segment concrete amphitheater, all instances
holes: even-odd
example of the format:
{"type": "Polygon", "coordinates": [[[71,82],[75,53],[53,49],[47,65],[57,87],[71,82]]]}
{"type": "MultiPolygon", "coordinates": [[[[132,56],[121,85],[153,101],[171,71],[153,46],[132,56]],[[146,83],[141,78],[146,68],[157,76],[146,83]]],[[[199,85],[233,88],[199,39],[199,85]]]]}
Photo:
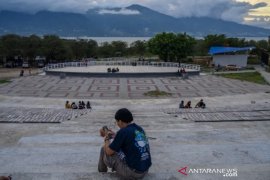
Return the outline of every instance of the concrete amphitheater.
{"type": "Polygon", "coordinates": [[[10,83],[0,85],[0,175],[12,175],[13,179],[26,180],[56,180],[119,179],[114,173],[97,173],[97,164],[100,148],[104,142],[98,134],[99,128],[106,125],[117,131],[114,122],[114,113],[120,108],[125,107],[131,110],[134,115],[135,122],[145,129],[149,138],[153,164],[148,174],[144,179],[154,180],[191,179],[262,179],[268,180],[270,176],[270,121],[270,86],[228,79],[211,75],[190,76],[186,80],[178,76],[170,77],[114,77],[110,78],[102,77],[87,77],[67,76],[63,79],[58,75],[36,75],[12,79],[10,83]],[[64,104],[66,100],[77,102],[82,99],[91,101],[94,110],[64,110],[64,104]],[[191,100],[193,105],[202,98],[206,101],[207,109],[178,109],[179,100],[191,100]],[[163,90],[172,95],[164,97],[153,97],[145,96],[144,93],[153,90],[163,90]],[[198,172],[194,172],[199,169],[224,169],[223,173],[198,172]],[[187,175],[182,174],[184,168],[187,175]],[[226,173],[230,171],[235,173],[226,173]]]}

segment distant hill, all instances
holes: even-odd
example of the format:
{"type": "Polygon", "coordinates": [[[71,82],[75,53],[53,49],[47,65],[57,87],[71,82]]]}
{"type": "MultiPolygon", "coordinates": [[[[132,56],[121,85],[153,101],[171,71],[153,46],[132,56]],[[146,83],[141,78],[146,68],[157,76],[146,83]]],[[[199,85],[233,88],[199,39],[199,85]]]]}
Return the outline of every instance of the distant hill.
{"type": "Polygon", "coordinates": [[[50,34],[55,34],[61,36],[97,36],[101,37],[105,36],[112,37],[131,37],[141,36],[148,37],[161,32],[173,32],[177,33],[182,32],[186,32],[190,35],[195,36],[204,36],[210,34],[225,34],[228,36],[238,37],[255,36],[261,37],[270,35],[270,30],[251,26],[238,24],[233,22],[226,21],[205,17],[175,18],[139,5],[132,5],[125,8],[94,9],[88,10],[85,14],[73,13],[42,11],[35,14],[31,14],[8,11],[0,11],[0,35],[14,33],[21,35],[26,35],[35,34],[39,35],[50,34]]]}

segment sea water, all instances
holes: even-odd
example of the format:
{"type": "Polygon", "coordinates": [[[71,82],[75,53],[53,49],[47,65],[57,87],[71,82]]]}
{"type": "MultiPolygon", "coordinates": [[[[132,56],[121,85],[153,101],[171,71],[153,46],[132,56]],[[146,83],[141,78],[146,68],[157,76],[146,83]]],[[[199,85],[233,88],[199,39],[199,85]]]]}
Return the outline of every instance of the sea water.
{"type": "MultiPolygon", "coordinates": [[[[83,36],[81,37],[61,37],[62,39],[79,40],[94,40],[99,44],[97,45],[101,45],[106,42],[111,43],[113,41],[123,41],[127,43],[129,45],[134,42],[139,40],[142,41],[147,41],[153,37],[93,37],[83,36]]],[[[236,37],[242,39],[244,39],[243,38],[248,41],[251,40],[259,41],[260,40],[268,40],[268,37],[236,37]]],[[[202,39],[205,37],[195,37],[195,39],[202,39]]]]}

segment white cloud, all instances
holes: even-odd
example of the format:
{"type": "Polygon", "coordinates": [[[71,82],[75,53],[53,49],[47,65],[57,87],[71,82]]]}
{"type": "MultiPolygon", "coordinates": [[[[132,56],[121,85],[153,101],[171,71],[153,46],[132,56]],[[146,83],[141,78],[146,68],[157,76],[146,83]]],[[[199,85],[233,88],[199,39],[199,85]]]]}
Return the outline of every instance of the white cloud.
{"type": "Polygon", "coordinates": [[[249,17],[245,17],[245,24],[256,26],[267,28],[269,29],[270,27],[270,16],[247,16],[249,17]]]}
{"type": "Polygon", "coordinates": [[[176,17],[189,17],[194,16],[199,17],[204,16],[223,19],[240,23],[244,23],[244,16],[245,18],[252,9],[254,11],[266,6],[270,6],[270,0],[255,0],[242,0],[240,3],[240,0],[40,0],[42,1],[34,0],[0,0],[0,10],[12,10],[19,11],[36,12],[42,10],[58,11],[67,12],[74,12],[85,13],[88,9],[97,8],[97,7],[105,9],[99,12],[101,13],[122,14],[138,14],[139,12],[129,10],[124,8],[132,4],[139,4],[145,6],[163,13],[169,15],[176,17]],[[104,10],[107,8],[111,8],[114,7],[122,7],[121,11],[109,10],[104,10]],[[269,5],[266,5],[268,1],[269,5]]]}
{"type": "Polygon", "coordinates": [[[105,9],[99,10],[99,12],[97,13],[102,14],[114,14],[129,15],[139,15],[140,13],[140,12],[136,10],[132,10],[124,8],[122,8],[118,10],[109,9],[105,9]]]}

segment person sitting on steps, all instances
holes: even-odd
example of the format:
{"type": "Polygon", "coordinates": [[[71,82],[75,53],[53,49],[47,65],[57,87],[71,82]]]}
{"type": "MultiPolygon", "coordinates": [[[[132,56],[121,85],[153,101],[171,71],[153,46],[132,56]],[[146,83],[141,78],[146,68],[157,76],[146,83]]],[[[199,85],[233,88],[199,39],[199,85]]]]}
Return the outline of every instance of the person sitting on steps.
{"type": "Polygon", "coordinates": [[[196,104],[195,108],[205,108],[206,106],[206,105],[203,101],[203,99],[202,99],[196,104]]]}
{"type": "Polygon", "coordinates": [[[71,109],[71,105],[68,100],[67,102],[66,100],[65,108],[67,109],[71,109]]]}
{"type": "Polygon", "coordinates": [[[84,108],[81,101],[79,101],[79,109],[83,109],[84,108]]]}
{"type": "Polygon", "coordinates": [[[85,101],[81,101],[83,108],[83,109],[87,108],[84,106],[86,106],[84,102],[85,101]]]}
{"type": "Polygon", "coordinates": [[[184,108],[192,108],[191,105],[191,101],[188,101],[186,105],[185,104],[184,108]]]}
{"type": "Polygon", "coordinates": [[[92,108],[90,102],[91,101],[87,101],[86,108],[91,110],[92,108]]]}
{"type": "Polygon", "coordinates": [[[185,108],[184,103],[183,99],[179,105],[179,108],[185,108]]]}
{"type": "Polygon", "coordinates": [[[104,139],[104,146],[101,148],[99,161],[98,166],[98,172],[108,172],[108,167],[116,171],[117,175],[124,179],[141,179],[147,174],[149,169],[151,165],[151,158],[149,145],[148,140],[143,128],[132,122],[133,118],[132,114],[127,108],[123,108],[116,111],[115,117],[116,123],[120,129],[116,134],[108,129],[105,132],[104,128],[100,129],[100,134],[104,139]]]}
{"type": "Polygon", "coordinates": [[[71,107],[73,109],[78,109],[77,104],[76,106],[75,102],[72,102],[71,107]]]}

